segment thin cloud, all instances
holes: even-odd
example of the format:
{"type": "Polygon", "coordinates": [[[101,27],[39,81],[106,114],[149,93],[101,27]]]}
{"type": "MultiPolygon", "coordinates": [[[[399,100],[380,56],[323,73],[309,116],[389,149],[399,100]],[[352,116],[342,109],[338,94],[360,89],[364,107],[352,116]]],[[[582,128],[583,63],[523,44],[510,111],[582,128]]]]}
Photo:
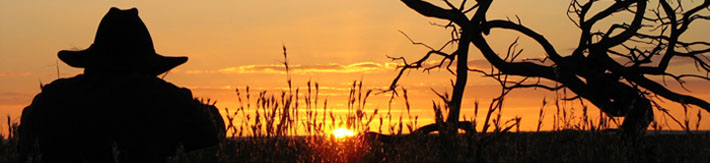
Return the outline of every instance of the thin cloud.
{"type": "MultiPolygon", "coordinates": [[[[673,57],[675,58],[671,59],[670,64],[677,66],[684,65],[682,66],[689,65],[694,65],[696,64],[696,60],[688,57],[673,57]]],[[[710,62],[710,60],[705,60],[705,59],[701,57],[703,61],[710,62]]],[[[661,58],[659,57],[658,57],[656,58],[661,58]]]]}
{"type": "Polygon", "coordinates": [[[476,59],[474,60],[469,60],[468,63],[470,68],[481,69],[490,69],[490,64],[487,60],[483,59],[476,59]]]}
{"type": "Polygon", "coordinates": [[[32,95],[26,93],[14,92],[0,92],[0,104],[8,104],[10,105],[25,104],[32,99],[32,95]]]}
{"type": "Polygon", "coordinates": [[[0,77],[18,77],[31,76],[32,74],[33,73],[27,72],[16,73],[14,72],[0,72],[0,77]]]}
{"type": "MultiPolygon", "coordinates": [[[[329,64],[298,65],[289,65],[289,73],[344,73],[369,72],[374,72],[384,70],[391,66],[388,62],[384,64],[372,62],[361,62],[345,65],[333,63],[329,64]]],[[[187,74],[201,74],[224,73],[235,73],[239,74],[258,73],[285,74],[286,70],[285,66],[280,64],[272,64],[268,65],[249,65],[229,67],[217,70],[188,70],[184,72],[187,74]]]]}

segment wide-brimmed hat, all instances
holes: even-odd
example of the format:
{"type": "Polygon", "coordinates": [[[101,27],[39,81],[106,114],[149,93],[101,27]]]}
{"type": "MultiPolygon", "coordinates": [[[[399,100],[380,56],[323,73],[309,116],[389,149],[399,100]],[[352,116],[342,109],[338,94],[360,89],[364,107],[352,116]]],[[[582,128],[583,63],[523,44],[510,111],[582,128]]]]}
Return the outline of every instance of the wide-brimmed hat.
{"type": "Polygon", "coordinates": [[[135,8],[123,10],[113,7],[109,11],[103,18],[98,27],[94,42],[90,47],[84,50],[77,51],[65,50],[58,52],[58,57],[64,62],[71,66],[99,72],[120,72],[131,71],[147,73],[153,75],[157,75],[167,71],[187,61],[187,57],[168,57],[157,54],[155,51],[152,40],[147,28],[138,15],[138,10],[135,8]]]}

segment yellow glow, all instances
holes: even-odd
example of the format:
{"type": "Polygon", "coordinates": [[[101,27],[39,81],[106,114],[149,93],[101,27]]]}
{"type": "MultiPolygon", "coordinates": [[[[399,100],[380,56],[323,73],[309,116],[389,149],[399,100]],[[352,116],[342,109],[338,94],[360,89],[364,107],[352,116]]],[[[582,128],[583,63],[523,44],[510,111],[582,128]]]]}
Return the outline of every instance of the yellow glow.
{"type": "Polygon", "coordinates": [[[348,137],[350,137],[354,136],[354,132],[348,129],[344,128],[341,128],[337,129],[332,131],[332,132],[335,137],[336,138],[340,139],[348,137]]]}

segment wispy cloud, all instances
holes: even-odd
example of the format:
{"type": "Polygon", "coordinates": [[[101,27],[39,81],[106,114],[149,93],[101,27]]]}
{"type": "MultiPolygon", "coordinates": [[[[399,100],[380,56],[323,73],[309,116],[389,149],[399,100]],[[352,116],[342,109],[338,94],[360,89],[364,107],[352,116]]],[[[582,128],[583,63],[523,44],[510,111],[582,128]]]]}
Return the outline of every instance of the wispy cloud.
{"type": "MultiPolygon", "coordinates": [[[[355,63],[346,65],[333,63],[329,64],[296,65],[289,65],[289,73],[344,73],[367,72],[374,72],[392,68],[394,68],[393,63],[386,63],[364,62],[355,63]]],[[[240,74],[253,73],[265,73],[284,74],[286,73],[286,69],[284,65],[276,64],[272,64],[268,65],[249,65],[229,67],[217,70],[188,70],[183,72],[189,74],[230,73],[236,73],[240,74]]]]}
{"type": "Polygon", "coordinates": [[[469,60],[468,63],[469,68],[482,69],[489,69],[491,65],[490,64],[487,60],[483,59],[477,59],[473,60],[469,60]]]}
{"type": "Polygon", "coordinates": [[[10,105],[25,104],[28,102],[26,101],[30,101],[32,97],[32,95],[26,93],[14,92],[10,92],[4,91],[6,92],[0,92],[0,104],[10,105]]]}
{"type": "Polygon", "coordinates": [[[29,72],[22,72],[18,73],[12,72],[0,72],[0,77],[17,77],[30,76],[33,74],[29,72]]]}
{"type": "MultiPolygon", "coordinates": [[[[696,61],[695,59],[687,57],[675,57],[670,61],[670,65],[671,64],[675,66],[681,66],[681,65],[685,66],[686,64],[691,65],[695,65],[696,61]]],[[[661,57],[657,57],[655,58],[659,58],[661,57]]],[[[701,60],[705,60],[704,58],[701,60]]],[[[708,62],[708,60],[705,61],[708,62]]]]}
{"type": "MultiPolygon", "coordinates": [[[[301,64],[295,65],[289,65],[289,73],[301,74],[306,73],[348,73],[371,72],[393,71],[404,64],[400,61],[392,61],[390,62],[379,63],[373,62],[362,62],[350,64],[339,64],[335,63],[325,64],[315,64],[305,65],[301,64]]],[[[214,70],[173,70],[172,73],[199,74],[255,74],[259,73],[264,74],[285,74],[286,72],[285,66],[281,64],[265,64],[263,65],[247,65],[228,67],[220,69],[214,70]]],[[[468,62],[469,68],[486,69],[490,68],[490,63],[484,59],[475,59],[468,62]]],[[[442,61],[436,60],[424,62],[424,67],[434,66],[438,65],[442,61]]],[[[455,69],[456,64],[455,62],[451,64],[451,68],[455,69]]],[[[441,67],[444,68],[448,65],[448,62],[441,67]]]]}

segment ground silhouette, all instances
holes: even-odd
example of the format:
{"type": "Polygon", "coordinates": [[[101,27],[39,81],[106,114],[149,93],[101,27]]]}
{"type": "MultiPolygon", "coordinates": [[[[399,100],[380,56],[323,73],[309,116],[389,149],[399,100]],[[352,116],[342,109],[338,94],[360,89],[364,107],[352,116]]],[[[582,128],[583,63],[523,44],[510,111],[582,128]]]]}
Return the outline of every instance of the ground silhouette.
{"type": "Polygon", "coordinates": [[[84,68],[84,73],[71,78],[59,79],[42,87],[42,91],[23,112],[19,129],[19,146],[23,161],[40,162],[113,162],[117,160],[121,162],[164,162],[167,157],[174,154],[178,148],[188,151],[216,145],[224,136],[224,122],[215,107],[194,99],[189,89],[178,87],[157,77],[159,75],[187,61],[187,57],[165,57],[156,53],[148,30],[138,15],[137,9],[122,10],[112,7],[99,24],[94,42],[89,48],[79,51],[60,51],[57,56],[63,61],[73,67],[84,68]]]}

